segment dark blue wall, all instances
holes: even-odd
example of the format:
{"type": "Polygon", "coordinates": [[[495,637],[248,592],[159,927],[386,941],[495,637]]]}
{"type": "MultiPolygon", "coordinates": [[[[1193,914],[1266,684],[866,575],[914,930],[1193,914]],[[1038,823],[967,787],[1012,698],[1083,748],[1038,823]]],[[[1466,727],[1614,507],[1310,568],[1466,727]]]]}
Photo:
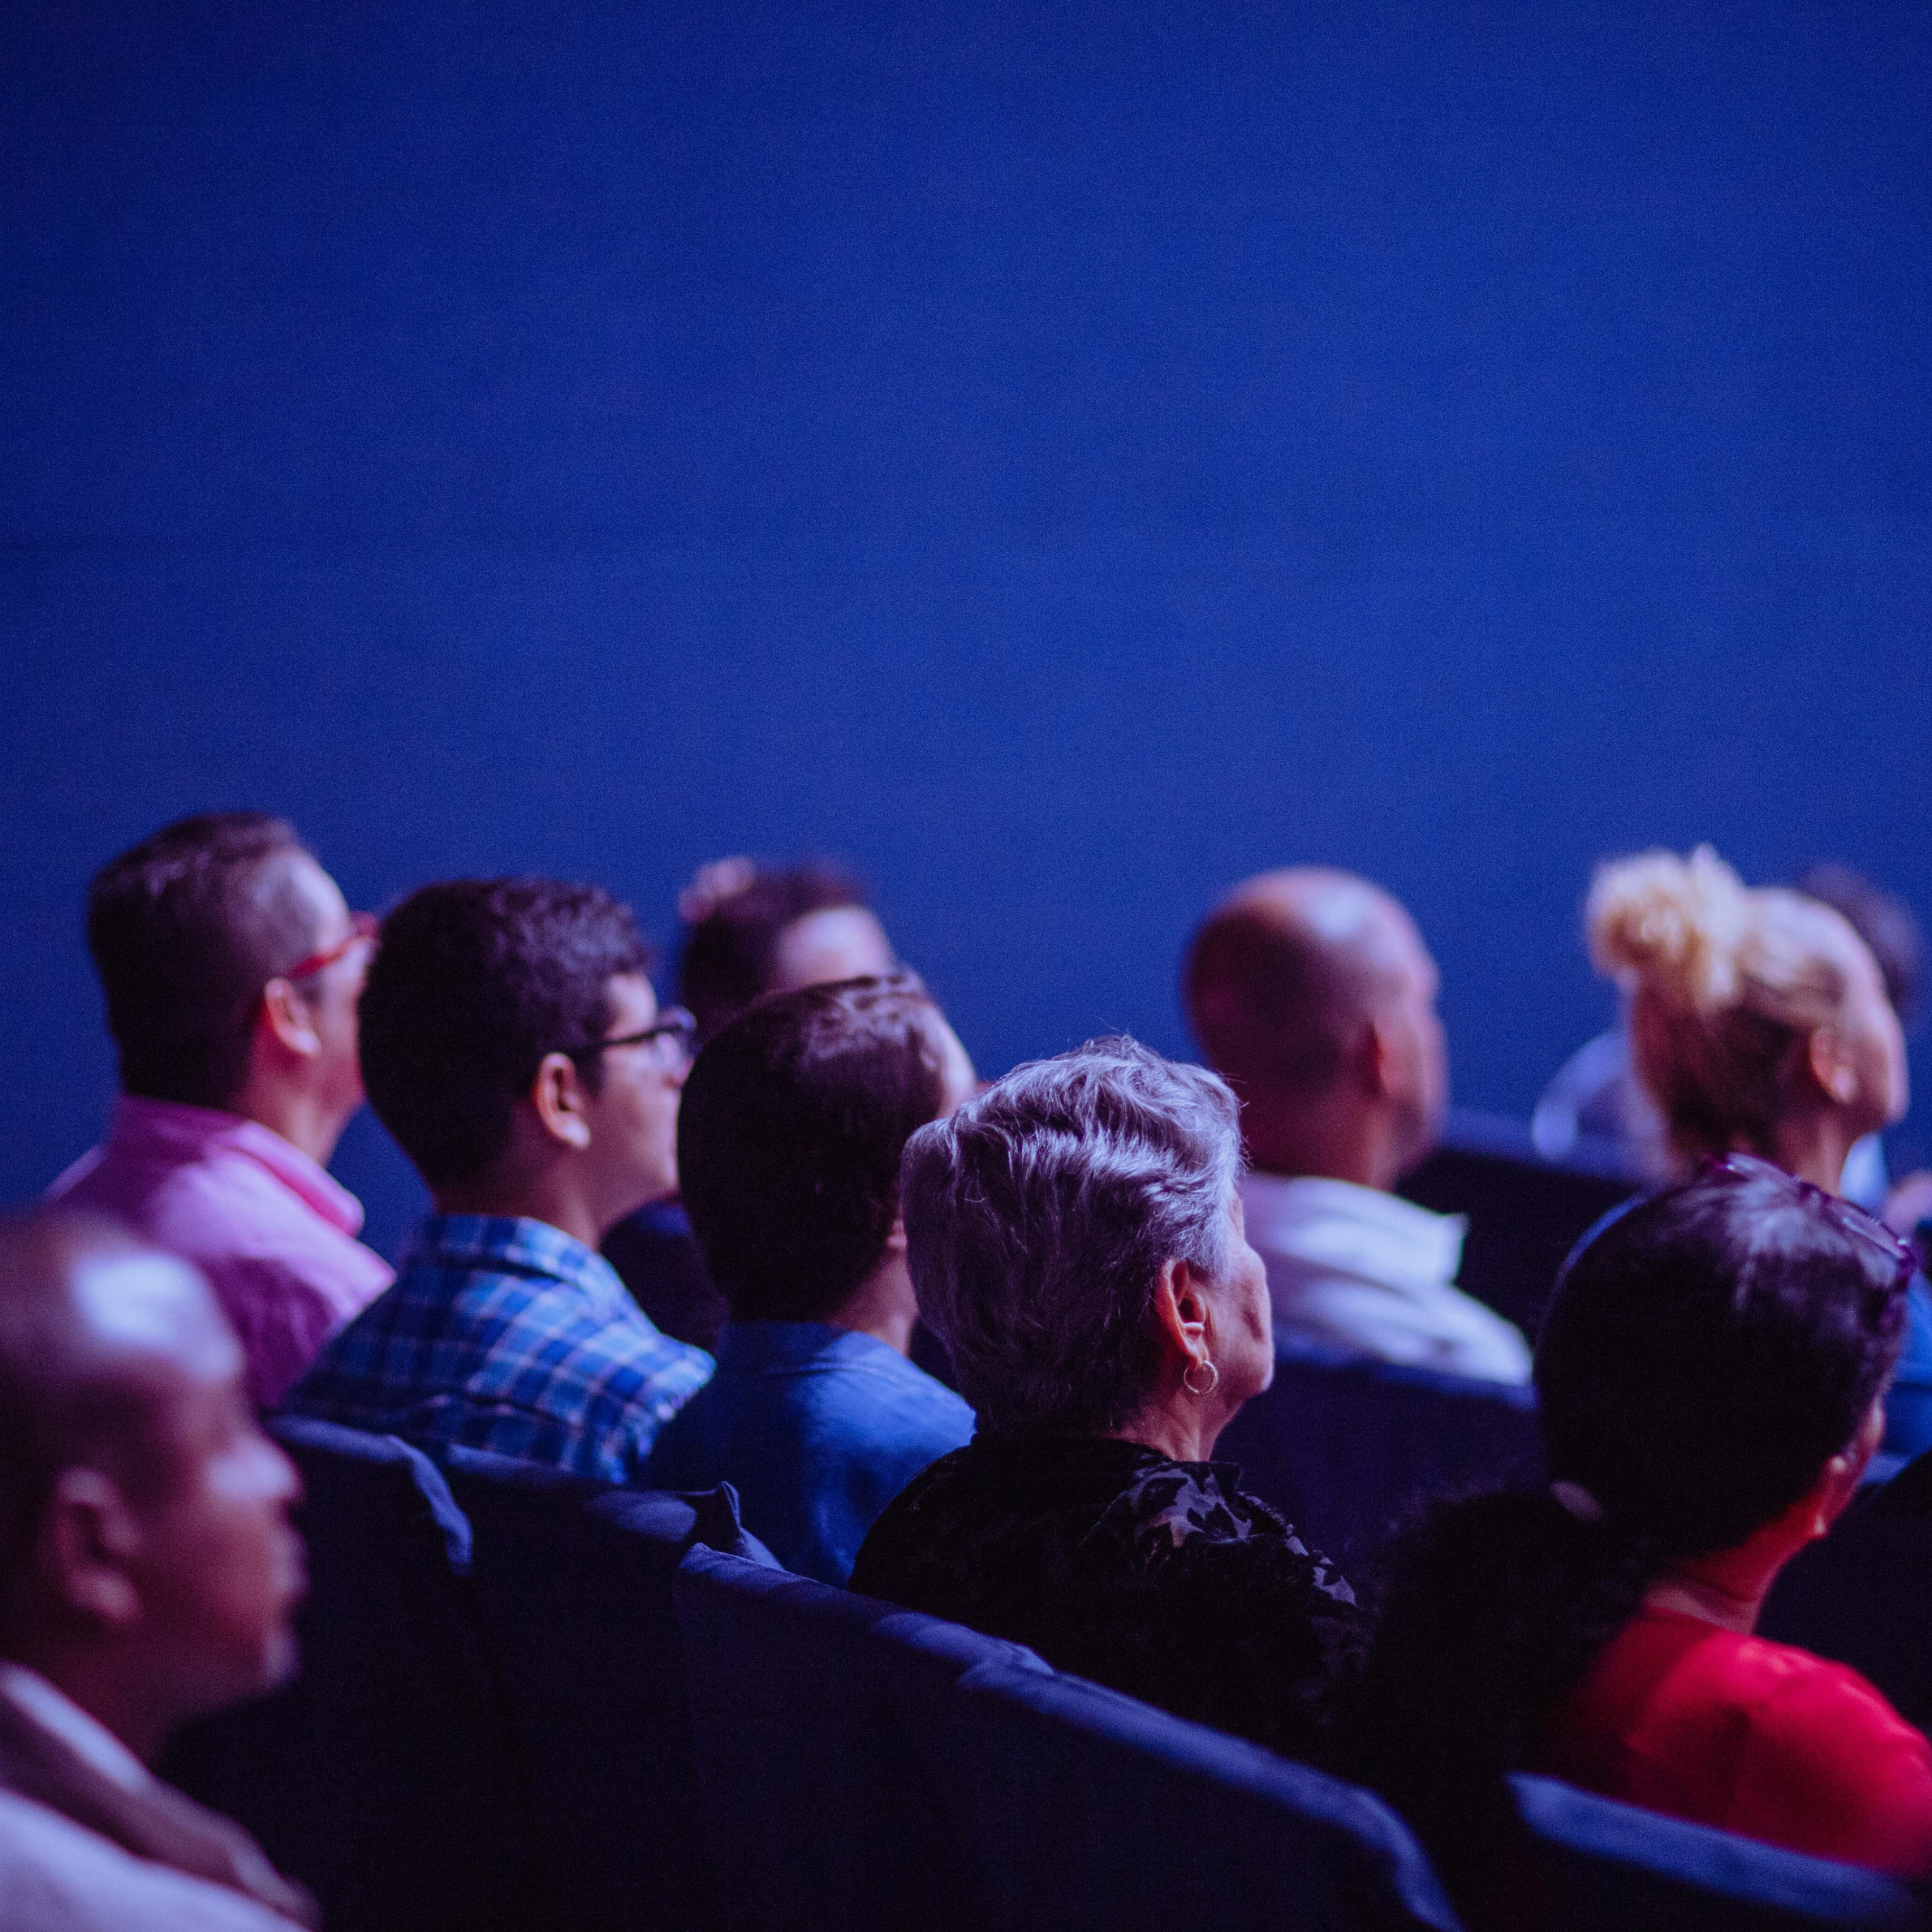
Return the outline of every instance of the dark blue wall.
{"type": "MultiPolygon", "coordinates": [[[[538,868],[612,882],[667,938],[676,885],[707,856],[819,847],[855,858],[985,1069],[1117,1025],[1181,1046],[1173,970],[1188,926],[1223,884],[1268,862],[1319,857],[1371,871],[1410,901],[1440,955],[1460,1097],[1516,1112],[1611,1004],[1581,957],[1576,910],[1594,859],[1641,843],[1710,839],[1759,878],[1836,854],[1932,905],[1924,821],[1932,486],[1932,14],[1906,4],[1176,5],[461,3],[110,6],[6,6],[0,483],[6,740],[0,981],[12,1105],[0,1120],[0,1196],[31,1192],[94,1135],[112,1079],[76,929],[84,878],[110,851],[189,808],[252,802],[292,813],[360,903],[454,870],[538,868]]],[[[339,1162],[386,1242],[412,1201],[400,1160],[365,1121],[339,1162]]]]}

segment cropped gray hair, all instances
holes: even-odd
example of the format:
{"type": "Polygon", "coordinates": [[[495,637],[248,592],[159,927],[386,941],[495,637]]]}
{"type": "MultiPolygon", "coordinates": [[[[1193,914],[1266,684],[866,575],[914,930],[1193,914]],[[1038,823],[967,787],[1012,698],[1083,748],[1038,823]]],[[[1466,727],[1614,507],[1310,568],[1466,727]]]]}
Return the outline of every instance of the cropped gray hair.
{"type": "Polygon", "coordinates": [[[903,1155],[902,1192],[909,1264],[924,1317],[948,1345],[960,1388],[990,1434],[1109,1433],[1127,1423],[1153,1391],[1158,1357],[1153,1318],[1154,1292],[1164,1262],[1181,1258],[1214,1280],[1228,1266],[1227,1204],[1241,1167],[1238,1102],[1222,1080],[1200,1067],[1170,1062],[1128,1037],[1098,1039],[1061,1057],[1023,1065],[954,1113],[914,1132],[903,1155]]]}

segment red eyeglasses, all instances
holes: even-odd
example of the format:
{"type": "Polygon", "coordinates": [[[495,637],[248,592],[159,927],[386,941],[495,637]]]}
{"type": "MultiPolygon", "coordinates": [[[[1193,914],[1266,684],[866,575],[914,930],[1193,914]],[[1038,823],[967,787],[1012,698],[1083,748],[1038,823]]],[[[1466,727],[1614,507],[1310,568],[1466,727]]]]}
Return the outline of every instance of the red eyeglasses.
{"type": "Polygon", "coordinates": [[[368,912],[351,913],[350,928],[346,936],[333,946],[313,952],[278,977],[292,981],[314,974],[343,959],[357,944],[368,943],[373,947],[377,938],[379,922],[376,915],[368,912]]]}

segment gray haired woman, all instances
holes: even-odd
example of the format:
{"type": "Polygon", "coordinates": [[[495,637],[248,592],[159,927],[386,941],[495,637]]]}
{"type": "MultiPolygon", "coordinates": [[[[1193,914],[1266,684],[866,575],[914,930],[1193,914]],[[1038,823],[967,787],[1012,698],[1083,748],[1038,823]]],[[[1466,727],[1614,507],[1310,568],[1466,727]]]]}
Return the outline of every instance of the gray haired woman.
{"type": "Polygon", "coordinates": [[[1237,1471],[1210,1460],[1216,1438],[1246,1399],[1269,1385],[1274,1362],[1264,1266],[1243,1234],[1238,1105],[1223,1082],[1201,1068],[1171,1063],[1128,1039],[1107,1039],[1020,1069],[908,1142],[901,1177],[909,1262],[924,1317],[950,1347],[961,1392],[978,1412],[978,1435],[917,1477],[876,1521],[858,1556],[852,1589],[1028,1645],[1058,1666],[1296,1756],[1316,1753],[1336,1673],[1354,1658],[1362,1628],[1348,1585],[1267,1506],[1237,1490],[1237,1471]]]}

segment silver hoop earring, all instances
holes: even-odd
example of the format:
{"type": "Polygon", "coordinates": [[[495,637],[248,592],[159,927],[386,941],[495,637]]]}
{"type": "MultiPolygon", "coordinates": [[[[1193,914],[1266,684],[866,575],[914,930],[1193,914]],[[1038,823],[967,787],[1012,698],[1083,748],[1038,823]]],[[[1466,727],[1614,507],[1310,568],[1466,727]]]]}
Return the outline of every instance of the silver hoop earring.
{"type": "Polygon", "coordinates": [[[1212,1395],[1218,1386],[1219,1378],[1218,1367],[1210,1359],[1204,1359],[1199,1361],[1191,1361],[1183,1376],[1184,1387],[1192,1395],[1202,1399],[1212,1395]],[[1210,1378],[1205,1387],[1196,1388],[1193,1379],[1196,1371],[1204,1368],[1210,1378]]]}

